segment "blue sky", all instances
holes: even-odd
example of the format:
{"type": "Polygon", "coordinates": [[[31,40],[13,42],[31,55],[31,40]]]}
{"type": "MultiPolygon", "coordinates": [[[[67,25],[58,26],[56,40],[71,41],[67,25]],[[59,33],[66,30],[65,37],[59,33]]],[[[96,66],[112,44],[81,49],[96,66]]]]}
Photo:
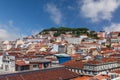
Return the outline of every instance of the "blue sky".
{"type": "Polygon", "coordinates": [[[120,0],[0,0],[0,40],[2,40],[9,39],[9,40],[18,38],[19,37],[27,36],[38,33],[40,31],[46,28],[55,27],[65,26],[66,27],[85,27],[90,29],[91,30],[99,31],[104,30],[109,32],[112,31],[120,31],[120,15],[119,17],[120,11],[120,0]]]}

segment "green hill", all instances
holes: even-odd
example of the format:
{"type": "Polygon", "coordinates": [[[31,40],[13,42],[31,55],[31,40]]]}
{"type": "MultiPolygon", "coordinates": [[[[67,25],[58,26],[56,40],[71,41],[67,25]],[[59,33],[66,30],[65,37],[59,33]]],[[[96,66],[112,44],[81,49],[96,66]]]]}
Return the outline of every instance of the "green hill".
{"type": "Polygon", "coordinates": [[[45,29],[38,34],[50,34],[50,32],[53,32],[53,36],[55,36],[56,37],[61,35],[62,34],[72,34],[74,36],[78,37],[83,34],[85,34],[92,38],[97,38],[97,35],[95,31],[91,31],[87,28],[71,28],[65,27],[61,27],[55,28],[57,27],[53,27],[51,28],[45,29]]]}

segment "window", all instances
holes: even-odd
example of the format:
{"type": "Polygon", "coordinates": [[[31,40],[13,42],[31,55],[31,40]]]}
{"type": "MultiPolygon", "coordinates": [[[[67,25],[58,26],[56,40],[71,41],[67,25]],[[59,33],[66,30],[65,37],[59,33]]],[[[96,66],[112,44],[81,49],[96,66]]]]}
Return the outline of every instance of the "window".
{"type": "Polygon", "coordinates": [[[38,67],[38,65],[33,65],[33,69],[34,68],[38,67]]]}

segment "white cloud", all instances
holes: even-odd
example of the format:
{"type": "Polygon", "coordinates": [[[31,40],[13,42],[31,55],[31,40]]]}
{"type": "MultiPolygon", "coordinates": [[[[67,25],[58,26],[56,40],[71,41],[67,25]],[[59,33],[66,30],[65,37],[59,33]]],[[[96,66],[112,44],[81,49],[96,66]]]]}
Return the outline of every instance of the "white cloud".
{"type": "Polygon", "coordinates": [[[6,24],[0,24],[0,40],[14,40],[20,37],[19,34],[18,30],[16,30],[18,29],[14,27],[14,22],[12,20],[10,21],[6,24]]]}
{"type": "Polygon", "coordinates": [[[57,24],[60,24],[61,23],[62,15],[61,11],[59,10],[55,4],[50,4],[50,3],[46,5],[46,10],[50,15],[51,19],[57,24]]]}
{"type": "Polygon", "coordinates": [[[9,36],[6,30],[2,29],[0,29],[0,35],[1,33],[0,38],[0,40],[3,39],[7,38],[9,36]]]}
{"type": "Polygon", "coordinates": [[[118,23],[113,23],[109,26],[105,26],[103,29],[104,31],[109,32],[116,31],[120,31],[120,23],[116,24],[118,23]]]}
{"type": "Polygon", "coordinates": [[[112,16],[112,14],[120,5],[120,0],[82,0],[83,3],[81,7],[80,5],[80,10],[83,14],[85,17],[90,19],[94,22],[96,22],[102,20],[111,20],[112,16]]]}

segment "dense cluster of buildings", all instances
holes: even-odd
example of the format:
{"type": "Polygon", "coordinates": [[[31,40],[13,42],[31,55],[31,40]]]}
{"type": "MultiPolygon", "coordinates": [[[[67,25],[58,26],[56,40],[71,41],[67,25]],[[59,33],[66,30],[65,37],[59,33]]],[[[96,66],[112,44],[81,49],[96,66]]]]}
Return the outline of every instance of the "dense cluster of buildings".
{"type": "Polygon", "coordinates": [[[52,32],[50,30],[50,34],[46,34],[42,35],[43,34],[38,34],[34,36],[30,36],[22,39],[18,39],[14,41],[1,41],[0,44],[0,71],[2,72],[0,75],[0,80],[51,80],[120,80],[120,39],[119,32],[109,32],[111,33],[103,32],[96,32],[98,39],[91,38],[84,34],[77,37],[71,36],[73,35],[69,33],[65,34],[61,34],[61,35],[57,37],[54,37],[52,32]]]}

